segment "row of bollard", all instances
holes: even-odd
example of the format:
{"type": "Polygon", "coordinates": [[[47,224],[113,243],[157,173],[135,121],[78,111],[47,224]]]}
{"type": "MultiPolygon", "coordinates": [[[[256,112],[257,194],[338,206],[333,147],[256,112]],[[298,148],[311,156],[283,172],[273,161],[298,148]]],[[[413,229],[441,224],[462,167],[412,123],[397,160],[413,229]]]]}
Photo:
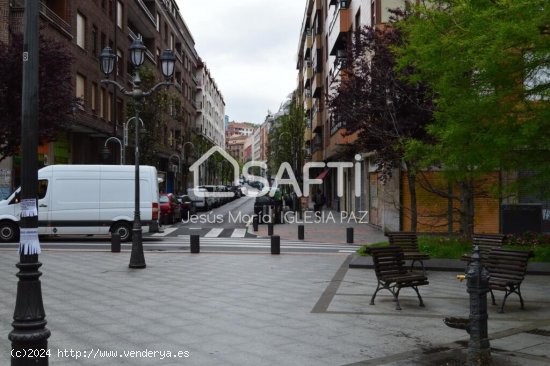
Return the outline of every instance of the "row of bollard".
{"type": "MultiPolygon", "coordinates": [[[[346,243],[351,244],[355,243],[354,242],[354,229],[352,228],[346,228],[346,243]]],[[[304,240],[305,238],[305,230],[304,225],[298,225],[298,240],[304,240]]],[[[273,236],[274,234],[274,226],[271,222],[268,225],[268,236],[273,236]]],[[[253,229],[256,233],[258,230],[258,221],[257,217],[254,217],[253,222],[253,229]]]]}
{"type": "MultiPolygon", "coordinates": [[[[200,253],[200,236],[198,235],[191,235],[190,238],[190,253],[195,254],[196,254],[200,253]]],[[[280,237],[275,235],[271,237],[271,254],[280,254],[280,237]]]]}

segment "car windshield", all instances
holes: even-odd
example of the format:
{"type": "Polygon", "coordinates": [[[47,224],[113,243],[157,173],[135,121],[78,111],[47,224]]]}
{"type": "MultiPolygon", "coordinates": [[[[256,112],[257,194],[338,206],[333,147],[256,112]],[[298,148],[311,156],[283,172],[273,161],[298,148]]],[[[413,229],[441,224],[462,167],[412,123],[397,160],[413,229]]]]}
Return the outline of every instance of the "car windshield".
{"type": "Polygon", "coordinates": [[[168,203],[169,201],[168,196],[160,196],[159,201],[161,203],[168,203]]]}

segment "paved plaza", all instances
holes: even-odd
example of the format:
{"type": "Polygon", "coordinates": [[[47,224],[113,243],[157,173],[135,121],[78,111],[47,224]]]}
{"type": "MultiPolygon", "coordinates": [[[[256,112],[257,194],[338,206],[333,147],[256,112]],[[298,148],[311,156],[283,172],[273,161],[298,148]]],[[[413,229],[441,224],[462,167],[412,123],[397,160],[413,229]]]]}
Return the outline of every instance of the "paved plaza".
{"type": "MultiPolygon", "coordinates": [[[[233,365],[238,366],[291,365],[462,365],[463,349],[468,337],[465,331],[447,328],[441,320],[447,316],[465,316],[469,312],[465,282],[456,281],[454,272],[428,272],[430,285],[420,288],[426,307],[419,307],[415,292],[405,288],[400,296],[402,311],[397,311],[388,292],[380,292],[373,307],[369,302],[375,287],[375,276],[372,269],[349,269],[349,255],[285,254],[278,256],[266,254],[230,254],[146,253],[147,269],[133,270],[128,268],[129,252],[118,253],[85,251],[44,251],[40,256],[42,267],[42,290],[49,329],[52,334],[49,340],[51,365],[233,365]]],[[[550,277],[528,275],[522,288],[527,310],[520,311],[518,297],[511,296],[504,314],[498,314],[496,306],[489,306],[489,328],[495,365],[550,365],[550,277]]],[[[13,250],[2,250],[0,257],[0,365],[9,365],[10,344],[6,336],[11,330],[17,282],[15,265],[19,258],[13,250]]]]}

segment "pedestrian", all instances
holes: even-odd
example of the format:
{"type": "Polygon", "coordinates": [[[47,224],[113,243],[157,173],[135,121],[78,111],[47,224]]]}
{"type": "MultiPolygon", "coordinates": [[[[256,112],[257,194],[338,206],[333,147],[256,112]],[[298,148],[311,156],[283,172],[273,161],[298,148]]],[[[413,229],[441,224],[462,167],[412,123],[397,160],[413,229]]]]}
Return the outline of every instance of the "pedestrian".
{"type": "Polygon", "coordinates": [[[320,215],[324,204],[325,204],[326,199],[324,195],[321,190],[318,190],[316,194],[314,196],[314,211],[316,215],[320,215]]]}

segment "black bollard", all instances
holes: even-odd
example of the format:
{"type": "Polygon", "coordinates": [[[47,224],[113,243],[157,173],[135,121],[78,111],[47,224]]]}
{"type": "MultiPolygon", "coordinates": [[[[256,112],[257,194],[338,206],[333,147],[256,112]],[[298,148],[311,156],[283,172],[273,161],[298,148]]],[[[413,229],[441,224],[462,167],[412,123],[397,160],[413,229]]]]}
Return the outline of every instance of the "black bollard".
{"type": "Polygon", "coordinates": [[[112,233],[111,236],[111,252],[114,253],[120,253],[121,249],[121,239],[119,234],[117,233],[112,233]]]}
{"type": "Polygon", "coordinates": [[[256,232],[258,231],[258,216],[254,216],[253,219],[253,231],[256,232]]]}
{"type": "Polygon", "coordinates": [[[271,236],[271,254],[276,255],[280,254],[280,237],[275,235],[273,236],[271,236]]]}
{"type": "Polygon", "coordinates": [[[271,236],[273,235],[273,223],[269,223],[268,226],[268,235],[271,236]]]}
{"type": "Polygon", "coordinates": [[[347,228],[346,231],[346,241],[348,244],[352,244],[354,241],[354,237],[353,228],[347,228]]]}
{"type": "Polygon", "coordinates": [[[305,235],[304,234],[304,225],[298,225],[298,239],[300,240],[304,240],[305,235]]]}
{"type": "Polygon", "coordinates": [[[200,253],[200,236],[198,235],[191,235],[190,238],[190,252],[194,254],[200,253]]]}

